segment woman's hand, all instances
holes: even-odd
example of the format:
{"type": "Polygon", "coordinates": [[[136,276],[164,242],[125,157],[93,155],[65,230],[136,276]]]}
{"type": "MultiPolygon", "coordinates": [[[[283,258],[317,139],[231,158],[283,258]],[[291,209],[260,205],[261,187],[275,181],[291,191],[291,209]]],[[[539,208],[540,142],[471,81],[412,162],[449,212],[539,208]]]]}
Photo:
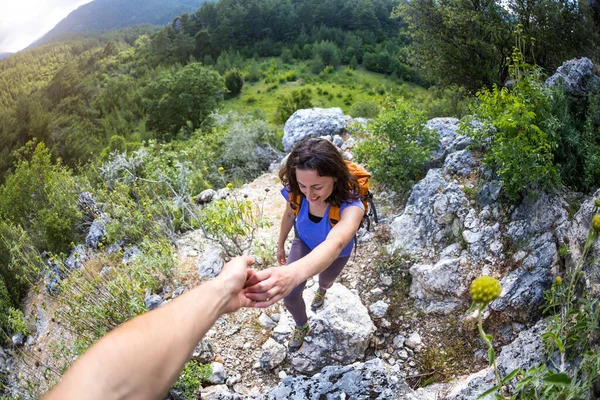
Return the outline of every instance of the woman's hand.
{"type": "Polygon", "coordinates": [[[245,289],[246,295],[249,299],[256,302],[255,307],[262,308],[268,307],[277,302],[286,296],[302,281],[297,272],[296,268],[288,266],[286,267],[274,267],[264,270],[256,272],[253,281],[259,281],[251,286],[249,286],[245,289]]]}
{"type": "Polygon", "coordinates": [[[285,265],[287,259],[286,256],[285,248],[283,247],[279,247],[278,245],[277,252],[277,258],[278,262],[282,265],[285,265]]]}

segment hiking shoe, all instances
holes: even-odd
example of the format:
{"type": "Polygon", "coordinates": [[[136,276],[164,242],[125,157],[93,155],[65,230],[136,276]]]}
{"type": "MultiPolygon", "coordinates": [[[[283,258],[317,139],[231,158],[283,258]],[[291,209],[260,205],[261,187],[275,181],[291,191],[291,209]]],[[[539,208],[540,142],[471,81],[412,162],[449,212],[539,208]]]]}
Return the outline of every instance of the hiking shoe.
{"type": "Polygon", "coordinates": [[[318,289],[312,301],[311,306],[312,311],[316,311],[322,308],[324,304],[325,296],[326,292],[322,292],[318,289]]]}
{"type": "Polygon", "coordinates": [[[308,324],[304,327],[296,327],[293,332],[290,340],[288,344],[288,348],[290,352],[297,352],[303,347],[304,343],[304,338],[309,334],[311,329],[308,324]]]}

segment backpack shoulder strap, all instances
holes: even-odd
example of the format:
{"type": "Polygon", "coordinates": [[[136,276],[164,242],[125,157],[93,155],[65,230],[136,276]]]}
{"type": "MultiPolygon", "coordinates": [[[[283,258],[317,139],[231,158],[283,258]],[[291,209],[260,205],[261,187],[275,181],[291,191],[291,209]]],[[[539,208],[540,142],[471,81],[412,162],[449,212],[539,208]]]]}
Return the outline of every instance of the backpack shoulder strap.
{"type": "Polygon", "coordinates": [[[338,206],[332,205],[330,206],[329,215],[329,221],[332,227],[334,226],[339,222],[340,218],[340,207],[338,206]]]}
{"type": "Polygon", "coordinates": [[[302,195],[297,195],[295,199],[292,198],[293,196],[291,192],[289,192],[288,199],[290,206],[294,212],[295,216],[297,216],[300,210],[301,203],[302,199],[302,195]]]}

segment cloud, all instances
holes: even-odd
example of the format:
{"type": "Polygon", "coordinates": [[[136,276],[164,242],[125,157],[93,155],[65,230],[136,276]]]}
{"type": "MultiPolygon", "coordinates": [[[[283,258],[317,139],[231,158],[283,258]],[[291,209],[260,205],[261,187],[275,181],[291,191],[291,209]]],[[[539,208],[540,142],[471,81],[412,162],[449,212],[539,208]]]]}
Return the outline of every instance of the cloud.
{"type": "Polygon", "coordinates": [[[90,2],[92,0],[9,0],[4,2],[0,11],[0,52],[15,52],[24,48],[42,36],[68,15],[72,11],[82,5],[90,2]]]}

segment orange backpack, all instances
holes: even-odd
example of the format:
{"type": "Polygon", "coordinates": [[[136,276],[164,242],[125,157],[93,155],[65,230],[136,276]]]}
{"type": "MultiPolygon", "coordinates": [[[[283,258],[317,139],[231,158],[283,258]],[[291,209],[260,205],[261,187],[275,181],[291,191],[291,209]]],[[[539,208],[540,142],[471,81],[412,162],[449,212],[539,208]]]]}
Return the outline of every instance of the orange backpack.
{"type": "MultiPolygon", "coordinates": [[[[357,179],[360,187],[361,200],[364,206],[364,215],[360,226],[362,227],[366,220],[367,225],[366,227],[369,231],[371,226],[371,221],[370,217],[373,217],[374,222],[379,223],[378,218],[373,201],[373,195],[370,191],[368,181],[371,175],[365,168],[351,161],[346,160],[345,162],[349,170],[357,179]]],[[[340,221],[340,207],[332,205],[329,212],[329,220],[332,227],[340,221]]],[[[296,197],[295,201],[291,199],[292,194],[290,192],[289,197],[290,206],[293,210],[295,215],[297,216],[299,212],[302,199],[301,194],[296,197]]]]}

